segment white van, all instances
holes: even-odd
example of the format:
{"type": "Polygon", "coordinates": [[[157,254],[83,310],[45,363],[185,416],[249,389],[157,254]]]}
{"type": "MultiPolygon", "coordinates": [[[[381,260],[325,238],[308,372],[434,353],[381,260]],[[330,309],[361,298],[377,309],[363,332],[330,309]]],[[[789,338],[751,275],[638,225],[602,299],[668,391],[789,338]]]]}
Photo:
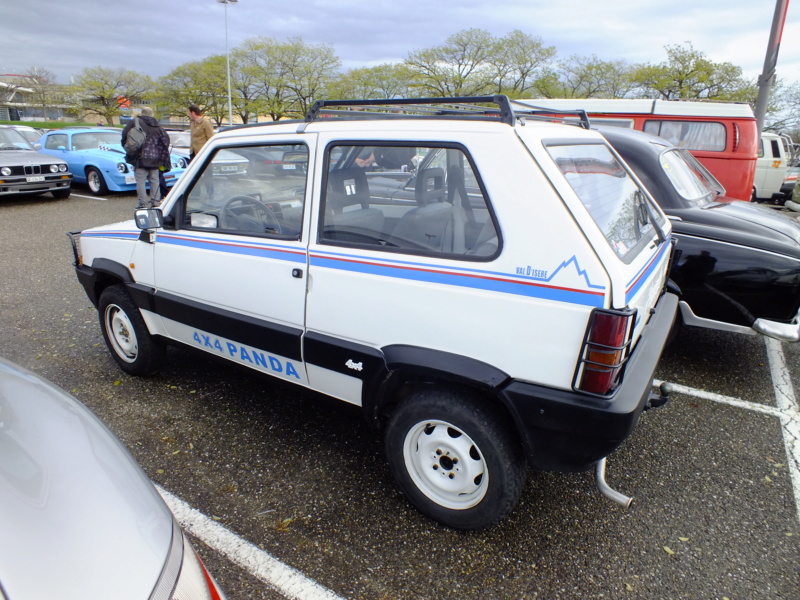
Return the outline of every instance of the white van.
{"type": "Polygon", "coordinates": [[[753,186],[752,201],[770,201],[784,198],[781,188],[787,173],[788,165],[788,160],[791,154],[787,140],[784,136],[771,132],[763,132],[760,139],[756,167],[756,171],[753,186]]]}

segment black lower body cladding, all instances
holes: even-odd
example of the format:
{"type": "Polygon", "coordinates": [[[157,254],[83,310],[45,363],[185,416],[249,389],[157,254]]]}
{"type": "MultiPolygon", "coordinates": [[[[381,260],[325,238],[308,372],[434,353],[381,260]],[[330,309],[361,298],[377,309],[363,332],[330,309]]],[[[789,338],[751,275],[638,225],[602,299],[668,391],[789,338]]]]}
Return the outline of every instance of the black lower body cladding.
{"type": "Polygon", "coordinates": [[[667,293],[662,296],[650,321],[646,326],[627,364],[623,382],[612,397],[607,399],[596,398],[572,391],[560,390],[513,380],[501,392],[512,413],[524,443],[528,461],[535,469],[566,472],[586,470],[620,446],[633,430],[652,390],[653,376],[676,314],[678,299],[675,295],[667,293]]]}

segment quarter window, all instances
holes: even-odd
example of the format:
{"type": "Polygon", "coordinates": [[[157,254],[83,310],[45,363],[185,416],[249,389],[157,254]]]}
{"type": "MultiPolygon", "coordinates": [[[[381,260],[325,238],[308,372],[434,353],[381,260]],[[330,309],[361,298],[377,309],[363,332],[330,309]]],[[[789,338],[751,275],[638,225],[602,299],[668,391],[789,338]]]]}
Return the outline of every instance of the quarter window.
{"type": "Polygon", "coordinates": [[[666,121],[656,120],[647,120],[644,125],[644,132],[659,136],[669,141],[676,146],[687,150],[716,151],[720,152],[725,151],[727,142],[725,126],[719,122],[677,121],[673,120],[666,121]]]}
{"type": "Polygon", "coordinates": [[[416,254],[438,255],[479,260],[495,255],[499,247],[498,235],[487,201],[468,157],[461,148],[399,145],[334,145],[327,150],[327,181],[323,203],[319,238],[321,243],[349,246],[359,246],[375,250],[416,254]]]}
{"type": "Polygon", "coordinates": [[[306,145],[234,146],[219,149],[207,160],[186,197],[184,226],[188,228],[213,229],[223,233],[276,236],[282,239],[300,239],[306,186],[308,151],[306,145]]]}

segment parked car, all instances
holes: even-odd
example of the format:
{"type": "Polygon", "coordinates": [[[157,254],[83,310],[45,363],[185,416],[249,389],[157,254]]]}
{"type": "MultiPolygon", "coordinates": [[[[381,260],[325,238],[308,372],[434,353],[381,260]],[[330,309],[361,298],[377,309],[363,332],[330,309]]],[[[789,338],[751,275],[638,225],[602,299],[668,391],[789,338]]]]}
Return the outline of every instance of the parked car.
{"type": "MultiPolygon", "coordinates": [[[[215,156],[214,171],[215,175],[223,175],[228,176],[243,175],[247,174],[250,163],[248,159],[239,154],[228,151],[224,151],[215,156]]],[[[181,130],[167,130],[171,143],[171,152],[185,159],[187,165],[190,159],[191,141],[191,136],[190,132],[181,130]]]]}
{"type": "Polygon", "coordinates": [[[12,128],[19,132],[29,143],[33,144],[37,143],[40,138],[43,134],[42,130],[30,126],[22,125],[8,125],[12,128]]]}
{"type": "Polygon", "coordinates": [[[780,203],[784,203],[788,200],[791,200],[794,192],[798,175],[800,172],[800,166],[791,166],[787,171],[786,175],[780,189],[780,193],[783,194],[783,201],[780,203]]]}
{"type": "Polygon", "coordinates": [[[217,600],[225,597],[194,552],[189,541],[153,485],[121,443],[86,406],[60,388],[6,360],[0,358],[0,531],[4,532],[0,550],[0,597],[10,600],[40,600],[48,597],[69,600],[191,598],[199,600],[217,600]]]}
{"type": "MultiPolygon", "coordinates": [[[[135,191],[134,167],[125,161],[125,153],[121,145],[121,131],[117,129],[89,127],[87,128],[73,128],[50,131],[43,135],[40,141],[42,148],[41,152],[63,159],[68,163],[75,181],[87,184],[91,192],[96,195],[106,195],[110,192],[135,191]]],[[[171,157],[171,171],[165,173],[165,179],[168,187],[172,187],[185,170],[186,160],[173,153],[171,157]]]]}
{"type": "Polygon", "coordinates": [[[606,457],[627,439],[645,408],[666,401],[664,394],[652,393],[653,374],[674,318],[678,299],[664,290],[671,251],[670,223],[597,131],[538,119],[536,114],[516,115],[509,99],[497,95],[498,114],[487,114],[486,98],[392,100],[369,112],[338,110],[367,102],[318,103],[306,121],[247,126],[218,133],[205,145],[162,208],[136,211],[135,220],[71,233],[77,274],[98,314],[106,344],[122,371],[143,376],[163,365],[165,343],[187,346],[362,407],[368,421],[384,429],[387,460],[399,487],[421,512],[455,529],[489,527],[510,512],[522,492],[527,466],[560,472],[593,468],[602,483],[606,457]],[[402,177],[414,176],[413,192],[395,199],[379,188],[373,194],[365,170],[352,163],[375,148],[437,159],[402,177]],[[214,159],[224,151],[238,153],[244,150],[264,159],[273,153],[309,167],[302,178],[285,170],[232,179],[214,176],[214,159]]]}
{"type": "Polygon", "coordinates": [[[15,128],[0,125],[0,198],[4,197],[24,195],[36,195],[49,192],[57,199],[69,198],[71,191],[72,174],[65,160],[49,156],[37,151],[15,128]]]}
{"type": "Polygon", "coordinates": [[[800,225],[797,220],[770,208],[725,197],[723,187],[692,155],[661,138],[639,132],[603,126],[601,132],[651,192],[671,221],[677,243],[671,278],[680,297],[680,313],[682,324],[750,334],[758,333],[788,342],[800,341],[800,225]]]}

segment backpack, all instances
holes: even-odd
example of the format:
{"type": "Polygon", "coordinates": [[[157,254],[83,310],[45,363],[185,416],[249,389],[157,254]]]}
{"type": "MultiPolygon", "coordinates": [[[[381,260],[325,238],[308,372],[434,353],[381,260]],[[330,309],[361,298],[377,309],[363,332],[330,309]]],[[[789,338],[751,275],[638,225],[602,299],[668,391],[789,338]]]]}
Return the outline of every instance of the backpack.
{"type": "Polygon", "coordinates": [[[146,162],[152,162],[154,163],[161,162],[163,157],[167,154],[168,148],[164,141],[163,137],[156,132],[147,137],[147,138],[141,149],[140,160],[146,162]]]}
{"type": "Polygon", "coordinates": [[[146,139],[146,135],[139,122],[138,116],[134,120],[134,127],[129,130],[124,146],[126,153],[131,156],[136,156],[141,149],[146,139]]]}

